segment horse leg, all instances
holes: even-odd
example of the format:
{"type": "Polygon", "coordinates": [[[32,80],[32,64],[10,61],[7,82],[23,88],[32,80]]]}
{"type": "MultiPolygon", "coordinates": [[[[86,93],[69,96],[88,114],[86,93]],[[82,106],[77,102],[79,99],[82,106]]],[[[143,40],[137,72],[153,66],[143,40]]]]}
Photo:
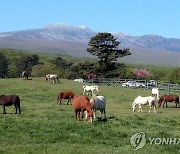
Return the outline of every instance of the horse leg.
{"type": "Polygon", "coordinates": [[[96,118],[96,110],[93,110],[93,116],[95,120],[96,118]]]}
{"type": "Polygon", "coordinates": [[[167,101],[165,102],[166,104],[166,109],[168,106],[167,105],[167,101]]]}
{"type": "Polygon", "coordinates": [[[57,99],[57,104],[61,103],[60,102],[60,99],[58,97],[57,99]]]}
{"type": "Polygon", "coordinates": [[[3,105],[3,114],[6,114],[5,105],[3,105]]]}
{"type": "Polygon", "coordinates": [[[100,110],[100,118],[102,119],[103,110],[100,110]]]}
{"type": "Polygon", "coordinates": [[[86,120],[87,118],[88,114],[87,116],[87,111],[84,111],[85,117],[86,120]]]}
{"type": "Polygon", "coordinates": [[[84,117],[84,112],[82,108],[81,112],[82,116],[81,114],[82,122],[84,117]]]}
{"type": "Polygon", "coordinates": [[[151,113],[152,107],[151,105],[150,108],[149,113],[151,113]]]}
{"type": "Polygon", "coordinates": [[[164,107],[165,101],[164,103],[163,101],[163,109],[164,107]]]}
{"type": "Polygon", "coordinates": [[[139,108],[138,112],[140,112],[140,106],[139,104],[139,108]]]}
{"type": "Polygon", "coordinates": [[[140,107],[141,112],[143,112],[143,109],[141,104],[140,107]]]}
{"type": "Polygon", "coordinates": [[[62,101],[61,103],[62,99],[59,99],[59,103],[61,106],[62,103],[62,101]]]}
{"type": "Polygon", "coordinates": [[[93,94],[93,89],[91,92],[91,96],[93,96],[94,92],[93,94]]]}
{"type": "Polygon", "coordinates": [[[105,120],[106,118],[106,113],[105,109],[103,109],[104,115],[105,120]]]}
{"type": "Polygon", "coordinates": [[[79,121],[81,121],[80,116],[80,111],[78,111],[78,117],[79,121]]]}
{"type": "Polygon", "coordinates": [[[141,112],[141,105],[139,105],[139,109],[138,112],[141,112]]]}
{"type": "Polygon", "coordinates": [[[19,111],[19,114],[21,114],[21,108],[19,103],[18,107],[19,111]]]}
{"type": "Polygon", "coordinates": [[[17,107],[18,109],[17,105],[14,104],[14,106],[16,110],[15,114],[17,114],[17,107]]]}
{"type": "Polygon", "coordinates": [[[75,111],[75,119],[77,122],[78,111],[75,111]]]}
{"type": "Polygon", "coordinates": [[[154,113],[156,113],[156,104],[154,104],[154,113]]]}

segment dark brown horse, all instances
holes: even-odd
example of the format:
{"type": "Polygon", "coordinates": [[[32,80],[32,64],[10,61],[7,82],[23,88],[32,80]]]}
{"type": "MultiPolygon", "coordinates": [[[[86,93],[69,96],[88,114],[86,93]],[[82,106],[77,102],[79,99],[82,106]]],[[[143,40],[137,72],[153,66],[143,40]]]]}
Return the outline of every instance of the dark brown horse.
{"type": "Polygon", "coordinates": [[[56,103],[62,104],[61,101],[63,99],[68,99],[67,106],[70,102],[71,104],[71,99],[73,99],[75,95],[73,92],[59,92],[57,98],[58,102],[56,103]]]}
{"type": "Polygon", "coordinates": [[[167,102],[173,102],[174,101],[176,105],[177,108],[177,104],[180,108],[179,99],[180,98],[176,95],[166,94],[162,96],[161,96],[158,102],[158,104],[159,108],[162,104],[163,102],[163,108],[165,103],[166,103],[166,109],[168,107],[167,104],[167,102]]]}
{"type": "Polygon", "coordinates": [[[75,96],[72,103],[73,108],[75,112],[76,122],[77,120],[81,121],[80,117],[80,113],[83,115],[81,115],[82,117],[82,121],[84,116],[84,111],[87,111],[88,116],[87,117],[88,121],[91,122],[92,122],[92,117],[93,113],[91,107],[90,101],[88,97],[86,96],[75,96]]]}
{"type": "Polygon", "coordinates": [[[19,114],[21,114],[20,105],[20,100],[19,96],[15,95],[1,95],[0,98],[0,105],[4,106],[3,107],[3,114],[6,114],[5,106],[10,106],[14,104],[14,105],[16,109],[15,115],[16,113],[17,115],[17,109],[19,109],[19,114]]]}

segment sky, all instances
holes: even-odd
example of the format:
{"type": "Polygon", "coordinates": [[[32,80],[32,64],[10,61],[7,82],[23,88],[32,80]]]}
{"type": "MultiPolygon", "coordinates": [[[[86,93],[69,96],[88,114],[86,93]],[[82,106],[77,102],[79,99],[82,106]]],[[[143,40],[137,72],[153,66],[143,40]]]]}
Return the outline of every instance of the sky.
{"type": "Polygon", "coordinates": [[[45,25],[55,23],[66,24],[72,26],[84,25],[88,27],[92,30],[98,32],[120,32],[134,36],[140,36],[148,34],[153,34],[163,36],[169,38],[180,38],[180,0],[0,0],[0,33],[5,32],[23,30],[41,28],[45,25]]]}

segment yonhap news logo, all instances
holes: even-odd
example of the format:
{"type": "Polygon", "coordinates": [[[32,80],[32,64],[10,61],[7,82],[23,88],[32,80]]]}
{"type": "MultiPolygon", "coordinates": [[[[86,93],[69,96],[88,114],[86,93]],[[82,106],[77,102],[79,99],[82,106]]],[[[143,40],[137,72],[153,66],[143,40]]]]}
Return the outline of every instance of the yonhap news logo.
{"type": "Polygon", "coordinates": [[[142,148],[146,145],[145,144],[149,143],[150,145],[154,144],[155,145],[176,145],[180,144],[180,138],[171,138],[173,137],[167,138],[162,138],[158,137],[148,138],[146,141],[145,133],[141,132],[140,133],[136,133],[131,136],[130,141],[131,145],[134,150],[137,150],[142,148]]]}
{"type": "Polygon", "coordinates": [[[130,141],[131,144],[134,150],[137,150],[143,147],[144,147],[145,143],[146,145],[146,141],[145,134],[142,132],[138,133],[137,133],[131,136],[130,141]]]}

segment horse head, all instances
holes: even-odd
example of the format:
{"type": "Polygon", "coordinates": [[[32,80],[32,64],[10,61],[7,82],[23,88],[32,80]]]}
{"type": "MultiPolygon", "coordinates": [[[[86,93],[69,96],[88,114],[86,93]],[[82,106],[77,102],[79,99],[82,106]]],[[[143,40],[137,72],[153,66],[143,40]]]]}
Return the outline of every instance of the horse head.
{"type": "Polygon", "coordinates": [[[88,98],[86,106],[87,114],[87,120],[92,123],[93,112],[91,106],[89,99],[88,98]]]}
{"type": "Polygon", "coordinates": [[[98,86],[94,86],[94,88],[96,91],[100,91],[99,90],[98,86]]]}
{"type": "Polygon", "coordinates": [[[161,96],[158,102],[158,107],[161,107],[164,97],[165,96],[161,96]]]}

